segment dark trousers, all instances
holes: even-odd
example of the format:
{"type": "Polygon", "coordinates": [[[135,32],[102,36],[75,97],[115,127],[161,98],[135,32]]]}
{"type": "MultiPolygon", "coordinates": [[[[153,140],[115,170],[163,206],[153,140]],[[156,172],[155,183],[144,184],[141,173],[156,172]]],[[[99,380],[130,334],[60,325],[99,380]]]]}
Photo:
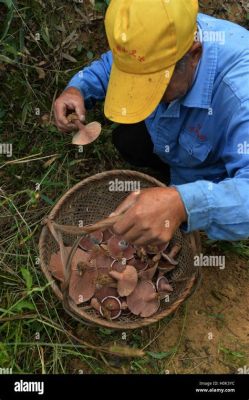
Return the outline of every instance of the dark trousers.
{"type": "Polygon", "coordinates": [[[153,153],[153,144],[150,136],[144,122],[139,122],[141,123],[126,125],[119,125],[113,132],[113,138],[112,136],[113,143],[125,161],[136,167],[152,169],[155,173],[153,173],[154,176],[168,185],[170,182],[170,170],[169,166],[162,161],[157,155],[153,153]]]}

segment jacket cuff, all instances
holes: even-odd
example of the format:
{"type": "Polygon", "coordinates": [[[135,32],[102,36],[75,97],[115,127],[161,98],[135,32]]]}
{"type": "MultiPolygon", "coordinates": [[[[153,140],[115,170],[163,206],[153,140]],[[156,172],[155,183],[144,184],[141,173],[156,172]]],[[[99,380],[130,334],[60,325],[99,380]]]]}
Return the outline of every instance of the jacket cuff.
{"type": "Polygon", "coordinates": [[[209,210],[210,210],[208,193],[210,189],[210,182],[202,181],[197,181],[197,182],[180,185],[172,185],[179,193],[184,204],[187,213],[188,219],[186,223],[182,224],[180,228],[187,233],[197,230],[205,230],[209,225],[210,219],[209,210]]]}

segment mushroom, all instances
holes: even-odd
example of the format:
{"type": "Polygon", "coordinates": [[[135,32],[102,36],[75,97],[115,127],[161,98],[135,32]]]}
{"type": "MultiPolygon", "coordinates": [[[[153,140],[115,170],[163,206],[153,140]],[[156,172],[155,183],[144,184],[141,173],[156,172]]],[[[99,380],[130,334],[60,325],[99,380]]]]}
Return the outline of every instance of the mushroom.
{"type": "Polygon", "coordinates": [[[145,271],[148,267],[149,263],[147,261],[143,260],[140,259],[135,257],[134,259],[129,260],[129,264],[134,266],[138,272],[145,271]]]}
{"type": "Polygon", "coordinates": [[[90,303],[91,307],[100,313],[101,304],[100,303],[98,299],[96,298],[92,298],[90,303]]]}
{"type": "Polygon", "coordinates": [[[107,245],[109,253],[113,259],[119,259],[125,258],[128,260],[133,258],[135,251],[135,250],[132,245],[131,245],[123,240],[122,237],[114,235],[108,240],[107,245]]]}
{"type": "Polygon", "coordinates": [[[137,284],[138,279],[138,275],[136,270],[133,266],[129,265],[126,265],[125,269],[121,272],[111,270],[109,273],[110,276],[118,281],[117,289],[120,296],[123,297],[130,295],[134,290],[137,284]]]}
{"type": "Polygon", "coordinates": [[[91,259],[90,254],[83,250],[79,248],[77,248],[73,257],[72,262],[72,266],[71,264],[72,271],[76,271],[80,272],[85,268],[90,268],[93,264],[91,263],[91,259]]]}
{"type": "Polygon", "coordinates": [[[103,234],[103,243],[106,243],[113,235],[113,233],[109,230],[111,229],[107,229],[102,232],[103,234]]]}
{"type": "Polygon", "coordinates": [[[162,253],[162,257],[169,262],[170,265],[174,265],[174,266],[178,265],[178,260],[177,262],[174,258],[180,251],[182,246],[178,243],[176,243],[172,248],[169,253],[162,253]]]}
{"type": "Polygon", "coordinates": [[[138,246],[136,246],[136,256],[144,262],[148,262],[148,256],[146,251],[144,247],[138,246]]]}
{"type": "MultiPolygon", "coordinates": [[[[61,256],[61,252],[59,251],[57,252],[52,254],[50,260],[49,265],[49,269],[52,274],[55,278],[61,282],[64,282],[64,269],[61,256]]],[[[71,247],[65,247],[65,248],[67,255],[68,255],[71,249],[71,247]]]]}
{"type": "Polygon", "coordinates": [[[91,143],[95,140],[97,139],[100,134],[102,129],[101,124],[95,121],[85,125],[81,123],[77,115],[78,114],[73,113],[67,116],[68,123],[69,122],[74,122],[77,126],[79,130],[74,136],[72,140],[72,144],[77,145],[86,145],[91,143]]]}
{"type": "Polygon", "coordinates": [[[127,304],[130,310],[133,314],[138,315],[145,318],[151,316],[157,312],[160,306],[160,300],[159,296],[156,292],[154,284],[150,281],[141,280],[138,284],[135,289],[127,298],[127,304]]]}
{"type": "Polygon", "coordinates": [[[164,275],[164,274],[169,272],[176,268],[176,265],[171,265],[170,263],[163,260],[162,259],[159,263],[158,268],[160,276],[164,275]]]}
{"type": "Polygon", "coordinates": [[[138,274],[139,278],[147,281],[151,281],[153,278],[157,270],[158,264],[157,262],[155,265],[145,270],[139,272],[138,274]]]}
{"type": "Polygon", "coordinates": [[[72,144],[77,145],[86,145],[91,143],[96,140],[99,136],[101,132],[102,128],[100,123],[95,121],[86,125],[82,125],[81,129],[75,134],[72,140],[72,144]]]}
{"type": "Polygon", "coordinates": [[[100,301],[101,301],[105,298],[110,296],[117,297],[118,297],[118,293],[116,288],[113,288],[109,286],[104,286],[101,288],[96,290],[95,294],[95,298],[100,301]]]}
{"type": "Polygon", "coordinates": [[[98,268],[105,269],[110,269],[113,261],[113,259],[108,255],[107,254],[102,247],[96,246],[94,248],[89,251],[89,253],[91,260],[95,261],[98,268]]]}
{"type": "Polygon", "coordinates": [[[114,271],[121,272],[125,270],[127,262],[126,258],[122,258],[121,260],[113,260],[111,265],[111,269],[114,271]]]}
{"type": "Polygon", "coordinates": [[[169,244],[169,242],[159,245],[150,245],[150,244],[145,246],[145,251],[149,254],[150,254],[154,255],[162,252],[166,250],[169,244]]]}
{"type": "Polygon", "coordinates": [[[103,299],[102,298],[100,309],[100,314],[104,317],[112,320],[117,318],[120,316],[122,309],[122,305],[120,301],[117,297],[112,296],[108,296],[103,299]]]}
{"type": "Polygon", "coordinates": [[[160,295],[160,298],[162,299],[164,298],[174,290],[172,286],[170,285],[168,279],[164,276],[162,276],[157,279],[156,286],[157,290],[160,295]]]}
{"type": "Polygon", "coordinates": [[[95,290],[96,282],[98,275],[98,271],[94,262],[88,261],[89,254],[86,253],[79,249],[77,249],[72,264],[72,270],[71,277],[69,285],[69,294],[73,301],[78,305],[89,300],[93,297],[95,290]]]}
{"type": "Polygon", "coordinates": [[[102,241],[103,237],[103,233],[100,231],[96,231],[82,238],[79,244],[79,245],[82,249],[88,251],[95,247],[93,246],[99,245],[102,241]]]}
{"type": "Polygon", "coordinates": [[[95,290],[95,284],[97,276],[97,270],[92,269],[88,271],[87,271],[82,275],[77,271],[72,271],[72,273],[69,286],[69,294],[72,299],[77,305],[85,302],[91,299],[91,298],[94,294],[95,290]]]}

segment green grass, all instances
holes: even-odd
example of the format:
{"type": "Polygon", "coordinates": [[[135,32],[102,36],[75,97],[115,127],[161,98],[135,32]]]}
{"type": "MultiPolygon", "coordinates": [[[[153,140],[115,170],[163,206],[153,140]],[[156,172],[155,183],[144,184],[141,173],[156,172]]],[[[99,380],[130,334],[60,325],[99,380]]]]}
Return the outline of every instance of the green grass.
{"type": "MultiPolygon", "coordinates": [[[[158,352],[155,343],[161,332],[167,328],[168,319],[150,328],[126,332],[126,339],[118,332],[99,328],[93,329],[75,321],[66,314],[52,292],[39,267],[38,241],[41,228],[41,221],[60,197],[73,185],[88,176],[105,170],[126,167],[111,144],[112,125],[104,119],[102,105],[97,105],[88,115],[88,120],[96,119],[103,123],[103,133],[100,139],[80,152],[71,145],[71,136],[59,133],[53,122],[53,103],[72,75],[107,48],[102,22],[103,12],[108,1],[96,1],[98,13],[94,13],[92,22],[92,8],[68,1],[5,0],[0,2],[0,88],[1,92],[0,113],[0,128],[1,142],[13,144],[13,158],[0,156],[0,177],[1,181],[0,202],[0,368],[11,368],[18,373],[165,373],[178,353],[184,331],[186,312],[184,308],[181,334],[175,347],[158,352]],[[125,345],[132,349],[144,349],[145,357],[122,358],[100,351],[103,346],[109,347],[114,344],[125,345]],[[41,40],[35,40],[38,33],[41,40]],[[41,114],[36,115],[37,108],[41,114]]],[[[248,241],[228,244],[214,243],[225,251],[234,251],[241,257],[249,255],[248,241]]]]}

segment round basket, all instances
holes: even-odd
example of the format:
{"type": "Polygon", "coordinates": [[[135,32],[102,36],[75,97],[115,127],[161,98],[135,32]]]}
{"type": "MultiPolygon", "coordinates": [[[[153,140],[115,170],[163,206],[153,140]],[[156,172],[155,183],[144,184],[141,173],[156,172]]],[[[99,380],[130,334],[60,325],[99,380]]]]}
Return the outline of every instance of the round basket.
{"type": "MultiPolygon", "coordinates": [[[[193,258],[194,254],[193,243],[196,243],[194,236],[185,236],[178,230],[169,245],[180,243],[182,247],[181,251],[178,257],[178,265],[170,274],[174,290],[168,301],[162,301],[159,309],[156,314],[149,318],[142,318],[132,314],[122,315],[117,319],[109,321],[103,318],[93,309],[89,306],[89,302],[78,306],[67,298],[66,304],[63,300],[63,293],[59,283],[54,279],[49,270],[49,266],[51,255],[59,250],[58,244],[47,225],[45,225],[42,230],[39,242],[39,250],[40,254],[41,268],[46,278],[50,283],[53,290],[58,299],[63,302],[64,309],[72,316],[78,320],[87,324],[101,326],[116,329],[133,329],[149,325],[158,321],[174,312],[193,291],[200,278],[200,270],[194,265],[193,258]]],[[[82,221],[83,226],[96,223],[109,215],[131,192],[122,190],[129,187],[129,182],[137,183],[141,189],[153,187],[165,187],[165,185],[156,179],[145,174],[134,171],[124,170],[115,170],[97,174],[84,180],[77,184],[64,194],[51,211],[47,219],[63,226],[79,226],[79,221],[82,221]],[[110,185],[114,182],[118,183],[118,188],[123,189],[114,191],[110,190],[110,185]]],[[[74,234],[62,232],[61,237],[64,245],[69,246],[75,245],[75,241],[81,237],[74,234]]]]}

